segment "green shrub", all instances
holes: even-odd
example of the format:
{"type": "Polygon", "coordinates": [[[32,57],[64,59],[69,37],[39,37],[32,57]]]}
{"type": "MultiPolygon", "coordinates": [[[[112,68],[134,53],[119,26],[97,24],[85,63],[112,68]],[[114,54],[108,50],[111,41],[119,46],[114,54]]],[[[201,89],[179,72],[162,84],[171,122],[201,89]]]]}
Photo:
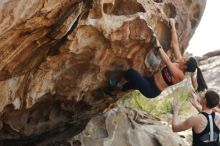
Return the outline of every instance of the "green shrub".
{"type": "Polygon", "coordinates": [[[191,89],[189,88],[183,87],[175,90],[170,94],[165,97],[161,97],[150,99],[143,96],[140,92],[136,90],[128,93],[121,98],[117,103],[119,107],[123,106],[130,107],[147,112],[160,117],[164,117],[164,115],[171,114],[172,110],[171,104],[173,100],[173,98],[177,98],[178,97],[180,105],[180,109],[181,115],[187,116],[193,108],[188,100],[188,95],[191,91],[191,89]]]}

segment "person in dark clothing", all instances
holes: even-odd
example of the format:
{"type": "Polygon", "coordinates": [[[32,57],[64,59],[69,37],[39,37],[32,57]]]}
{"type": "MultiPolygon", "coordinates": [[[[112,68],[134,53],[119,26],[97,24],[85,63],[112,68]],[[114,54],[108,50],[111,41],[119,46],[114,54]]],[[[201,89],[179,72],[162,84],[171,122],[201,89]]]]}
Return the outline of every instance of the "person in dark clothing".
{"type": "Polygon", "coordinates": [[[199,103],[201,104],[202,108],[201,112],[199,114],[190,116],[189,118],[182,122],[179,122],[178,119],[179,104],[177,99],[174,99],[174,100],[172,105],[173,109],[172,130],[175,132],[178,132],[186,130],[192,127],[193,139],[192,145],[195,146],[219,146],[219,139],[220,119],[220,114],[215,112],[213,112],[213,110],[219,103],[219,95],[215,92],[211,90],[206,91],[206,92],[203,97],[199,97],[198,93],[192,92],[191,97],[199,99],[199,103]]]}
{"type": "Polygon", "coordinates": [[[124,78],[128,81],[124,84],[118,83],[117,81],[111,80],[110,79],[110,84],[113,86],[119,87],[121,90],[125,92],[131,89],[135,89],[139,90],[142,94],[148,98],[153,98],[158,96],[163,90],[169,86],[176,84],[184,80],[186,71],[187,72],[191,72],[191,78],[193,86],[195,87],[196,83],[193,73],[197,70],[197,86],[198,84],[197,90],[200,91],[204,90],[208,88],[204,79],[201,71],[197,64],[196,59],[192,57],[188,59],[183,58],[183,57],[180,52],[177,37],[175,26],[175,21],[174,19],[170,19],[169,21],[171,29],[171,48],[173,52],[175,57],[175,61],[173,62],[172,62],[164,51],[164,49],[160,46],[158,40],[157,42],[159,50],[160,55],[162,60],[165,65],[163,68],[150,77],[144,77],[138,72],[135,69],[131,68],[124,73],[124,78]]]}

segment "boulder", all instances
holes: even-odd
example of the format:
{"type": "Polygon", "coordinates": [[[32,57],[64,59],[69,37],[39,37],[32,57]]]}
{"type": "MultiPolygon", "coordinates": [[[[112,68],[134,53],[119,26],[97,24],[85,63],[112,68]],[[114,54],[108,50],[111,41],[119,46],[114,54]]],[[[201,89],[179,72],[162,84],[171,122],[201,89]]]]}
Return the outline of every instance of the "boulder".
{"type": "Polygon", "coordinates": [[[73,143],[82,143],[75,146],[92,146],[90,145],[97,146],[134,146],[179,146],[177,145],[185,146],[187,145],[177,134],[173,133],[171,129],[161,121],[157,118],[149,114],[138,111],[128,108],[116,108],[118,109],[113,109],[104,115],[98,116],[91,119],[82,133],[79,134],[72,138],[73,143]]]}
{"type": "Polygon", "coordinates": [[[62,139],[68,139],[68,137],[76,134],[82,130],[90,118],[100,113],[115,102],[110,97],[104,94],[102,89],[107,86],[107,82],[110,77],[118,78],[122,78],[122,72],[131,67],[134,68],[144,75],[151,74],[158,70],[161,66],[161,59],[156,48],[156,40],[160,40],[159,41],[169,56],[173,58],[170,48],[170,31],[168,22],[169,18],[175,18],[177,23],[176,27],[181,51],[183,53],[188,45],[189,41],[200,21],[206,4],[206,0],[120,0],[36,0],[32,1],[28,0],[0,0],[0,90],[0,141],[5,145],[33,145],[42,142],[51,137],[55,137],[61,134],[62,139]]]}

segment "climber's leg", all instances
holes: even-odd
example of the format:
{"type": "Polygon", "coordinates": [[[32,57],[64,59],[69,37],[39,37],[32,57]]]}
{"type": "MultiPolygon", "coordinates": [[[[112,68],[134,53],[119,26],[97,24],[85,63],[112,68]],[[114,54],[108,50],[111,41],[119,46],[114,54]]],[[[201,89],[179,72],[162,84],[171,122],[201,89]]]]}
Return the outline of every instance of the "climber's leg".
{"type": "Polygon", "coordinates": [[[144,78],[143,76],[133,69],[129,69],[129,70],[125,72],[125,78],[129,81],[123,85],[122,91],[126,91],[130,89],[136,89],[140,91],[143,95],[149,98],[151,98],[155,97],[160,94],[160,90],[159,92],[154,82],[154,81],[153,77],[148,77],[144,78]],[[154,88],[156,87],[156,89],[154,88]]]}

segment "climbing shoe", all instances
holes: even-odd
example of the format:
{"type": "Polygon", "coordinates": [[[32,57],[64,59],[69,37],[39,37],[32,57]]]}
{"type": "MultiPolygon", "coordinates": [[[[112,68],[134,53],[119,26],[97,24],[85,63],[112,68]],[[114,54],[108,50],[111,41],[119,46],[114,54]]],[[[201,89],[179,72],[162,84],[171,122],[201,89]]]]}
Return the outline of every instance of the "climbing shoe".
{"type": "Polygon", "coordinates": [[[114,79],[109,79],[109,85],[113,87],[117,87],[118,81],[114,79]]]}

